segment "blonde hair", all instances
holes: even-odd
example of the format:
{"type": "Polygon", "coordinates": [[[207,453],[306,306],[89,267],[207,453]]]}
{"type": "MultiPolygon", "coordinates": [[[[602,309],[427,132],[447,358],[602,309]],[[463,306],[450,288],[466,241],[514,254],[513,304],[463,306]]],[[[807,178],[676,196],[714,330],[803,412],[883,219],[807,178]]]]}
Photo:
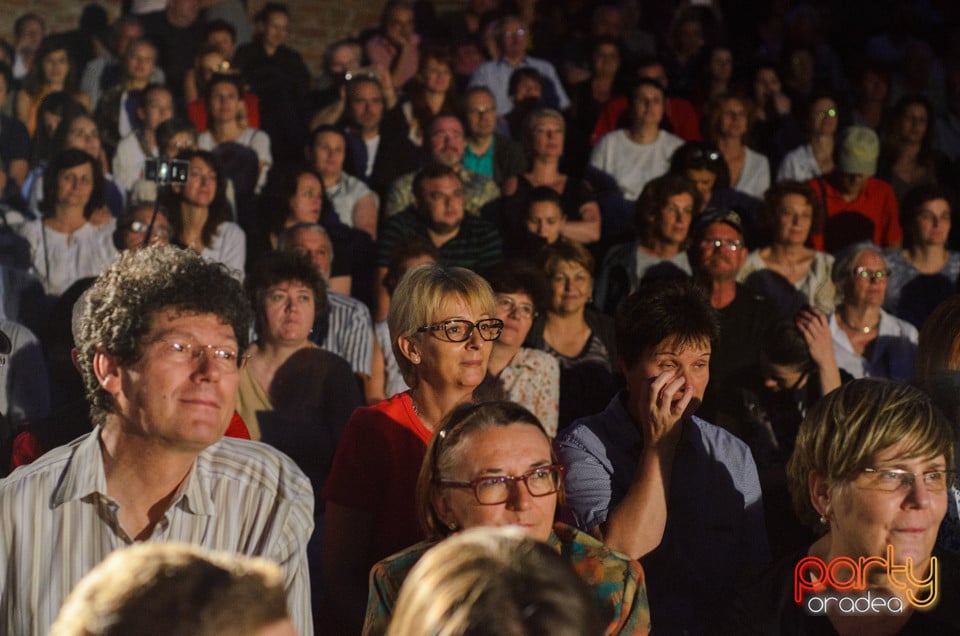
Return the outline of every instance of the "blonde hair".
{"type": "Polygon", "coordinates": [[[403,354],[398,345],[398,338],[402,336],[408,338],[413,337],[419,328],[426,326],[435,321],[443,303],[457,297],[479,313],[491,316],[495,313],[495,298],[489,285],[482,277],[465,268],[444,266],[436,264],[423,264],[410,269],[400,280],[392,296],[387,319],[393,352],[404,380],[411,387],[416,386],[418,380],[416,367],[403,354]]]}
{"type": "Polygon", "coordinates": [[[863,469],[868,467],[878,453],[901,442],[908,443],[907,453],[909,457],[930,458],[944,456],[948,467],[953,467],[954,438],[951,426],[925,393],[912,386],[874,378],[865,378],[849,382],[818,401],[804,419],[797,434],[794,451],[787,465],[788,486],[794,507],[801,520],[816,528],[819,514],[812,506],[809,479],[812,473],[826,478],[832,488],[842,487],[855,479],[863,469]]]}
{"type": "Polygon", "coordinates": [[[289,618],[283,573],[277,565],[267,560],[222,552],[213,552],[192,545],[173,543],[144,543],[116,551],[83,577],[66,600],[50,632],[50,636],[97,636],[115,634],[190,634],[194,636],[215,636],[228,633],[237,636],[254,636],[264,627],[289,618]]]}
{"type": "Polygon", "coordinates": [[[386,636],[522,636],[526,634],[550,634],[554,636],[600,636],[604,626],[599,615],[600,611],[589,589],[567,560],[548,545],[537,541],[515,527],[485,528],[467,530],[442,542],[427,552],[411,571],[401,589],[386,636]]]}

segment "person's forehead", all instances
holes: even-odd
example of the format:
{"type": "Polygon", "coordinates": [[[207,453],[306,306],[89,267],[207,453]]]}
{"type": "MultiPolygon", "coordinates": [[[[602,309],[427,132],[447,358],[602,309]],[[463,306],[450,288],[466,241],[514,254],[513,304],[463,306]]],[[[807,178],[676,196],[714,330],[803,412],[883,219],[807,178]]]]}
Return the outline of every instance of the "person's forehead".
{"type": "Polygon", "coordinates": [[[363,81],[356,84],[353,88],[352,93],[358,98],[368,99],[381,97],[381,91],[378,85],[371,81],[363,81]]]}
{"type": "Polygon", "coordinates": [[[727,223],[722,221],[717,221],[711,224],[704,230],[704,238],[712,239],[715,238],[740,238],[740,233],[733,227],[727,223]]]}
{"type": "Polygon", "coordinates": [[[659,355],[675,355],[679,356],[686,355],[699,356],[711,353],[712,349],[709,338],[705,336],[699,339],[695,339],[691,341],[681,341],[677,335],[671,334],[649,349],[647,353],[649,357],[655,357],[659,355]]]}
{"type": "Polygon", "coordinates": [[[426,192],[431,192],[443,191],[452,192],[458,190],[462,190],[462,182],[456,176],[450,175],[443,175],[435,178],[427,178],[423,180],[423,190],[426,192]]]}
{"type": "Polygon", "coordinates": [[[431,133],[435,134],[441,132],[449,133],[452,132],[462,132],[463,127],[459,119],[452,117],[438,117],[431,128],[431,133]]]}
{"type": "Polygon", "coordinates": [[[164,306],[150,314],[150,333],[156,335],[174,331],[188,334],[193,331],[205,330],[212,327],[224,336],[236,340],[233,326],[226,321],[224,317],[215,313],[190,311],[176,306],[164,306]]]}
{"type": "Polygon", "coordinates": [[[317,134],[315,141],[315,145],[335,146],[340,147],[344,146],[344,140],[341,134],[335,131],[325,131],[317,134]]]}
{"type": "Polygon", "coordinates": [[[309,250],[318,250],[325,249],[329,250],[330,246],[329,240],[323,233],[308,229],[303,229],[298,231],[290,238],[289,245],[293,248],[305,248],[309,250]]]}

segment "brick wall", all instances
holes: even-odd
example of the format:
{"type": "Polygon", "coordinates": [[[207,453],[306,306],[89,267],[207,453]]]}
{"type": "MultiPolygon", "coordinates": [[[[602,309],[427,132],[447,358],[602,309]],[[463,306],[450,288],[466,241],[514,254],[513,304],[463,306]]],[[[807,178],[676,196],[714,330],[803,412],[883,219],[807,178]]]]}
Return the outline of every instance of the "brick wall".
{"type": "MultiPolygon", "coordinates": [[[[352,35],[378,22],[385,0],[286,0],[292,15],[290,45],[300,51],[315,74],[320,71],[323,51],[327,43],[352,35]]],[[[85,3],[80,0],[0,0],[0,34],[12,41],[13,23],[17,16],[30,10],[44,17],[49,30],[56,31],[68,30],[76,27],[80,13],[85,3]]],[[[112,18],[120,13],[121,0],[100,0],[99,4],[105,7],[112,18]]],[[[439,11],[463,5],[461,0],[438,0],[433,3],[439,11]]],[[[247,4],[252,13],[265,4],[265,0],[248,0],[247,4]]]]}

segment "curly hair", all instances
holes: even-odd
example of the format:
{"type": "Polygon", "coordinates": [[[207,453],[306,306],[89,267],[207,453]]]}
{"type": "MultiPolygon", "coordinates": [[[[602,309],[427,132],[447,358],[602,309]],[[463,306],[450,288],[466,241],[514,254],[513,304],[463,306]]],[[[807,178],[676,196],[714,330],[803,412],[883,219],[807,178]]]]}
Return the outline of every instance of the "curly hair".
{"type": "Polygon", "coordinates": [[[255,262],[245,279],[244,285],[256,318],[256,329],[262,336],[264,332],[264,310],[266,294],[269,288],[284,282],[299,282],[312,290],[314,299],[314,308],[315,316],[323,315],[327,309],[326,283],[307,255],[291,251],[275,252],[265,254],[255,262]]]}
{"type": "Polygon", "coordinates": [[[100,275],[83,299],[78,334],[79,364],[91,411],[91,420],[96,424],[102,423],[108,414],[116,412],[116,405],[111,395],[101,387],[94,371],[94,355],[103,352],[115,358],[120,365],[131,365],[143,356],[143,343],[152,327],[154,317],[163,309],[172,309],[182,313],[214,315],[232,327],[241,352],[249,345],[249,330],[253,316],[242,287],[224,265],[208,261],[193,251],[158,245],[143,249],[124,252],[113,265],[100,275]]]}
{"type": "Polygon", "coordinates": [[[809,185],[798,181],[786,180],[774,184],[764,193],[763,204],[760,210],[759,221],[772,236],[776,231],[779,224],[780,209],[785,198],[790,195],[802,196],[811,207],[813,213],[810,234],[817,234],[822,230],[825,220],[825,213],[820,200],[809,185]]]}

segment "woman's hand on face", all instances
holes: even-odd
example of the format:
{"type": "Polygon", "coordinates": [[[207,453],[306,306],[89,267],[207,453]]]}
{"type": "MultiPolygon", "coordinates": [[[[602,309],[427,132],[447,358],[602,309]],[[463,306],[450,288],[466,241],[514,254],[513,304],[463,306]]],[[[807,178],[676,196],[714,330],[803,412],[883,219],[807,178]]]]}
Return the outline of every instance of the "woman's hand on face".
{"type": "Polygon", "coordinates": [[[641,430],[643,434],[645,448],[672,447],[672,442],[675,442],[681,430],[680,422],[693,397],[693,386],[685,381],[684,376],[669,372],[664,372],[650,380],[651,384],[647,397],[647,404],[641,406],[641,412],[648,414],[641,423],[641,430]]]}
{"type": "Polygon", "coordinates": [[[821,368],[826,364],[835,361],[835,357],[832,336],[826,316],[816,308],[809,307],[800,311],[795,318],[795,323],[807,344],[813,361],[821,368]]]}

